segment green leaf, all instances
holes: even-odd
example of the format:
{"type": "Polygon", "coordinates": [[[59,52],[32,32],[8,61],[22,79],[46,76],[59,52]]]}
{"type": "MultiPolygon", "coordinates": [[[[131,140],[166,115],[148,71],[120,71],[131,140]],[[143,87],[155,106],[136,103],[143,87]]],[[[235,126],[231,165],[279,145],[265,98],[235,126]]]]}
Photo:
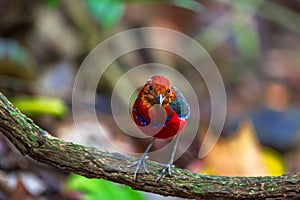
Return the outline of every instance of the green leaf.
{"type": "Polygon", "coordinates": [[[241,0],[237,1],[232,1],[232,5],[236,8],[234,9],[241,11],[239,12],[253,13],[257,11],[259,7],[262,3],[264,1],[260,0],[250,0],[252,1],[246,0],[241,0]]]}
{"type": "Polygon", "coordinates": [[[243,14],[239,15],[238,14],[234,17],[233,22],[233,31],[236,43],[237,48],[240,53],[242,57],[247,58],[254,59],[258,60],[260,53],[260,42],[256,28],[253,21],[250,21],[251,19],[248,15],[244,16],[243,14]]]}
{"type": "Polygon", "coordinates": [[[55,8],[57,6],[58,2],[58,0],[46,0],[48,7],[53,8],[55,8]]]}
{"type": "Polygon", "coordinates": [[[196,12],[200,12],[204,10],[204,8],[202,4],[196,1],[192,0],[184,0],[186,1],[180,0],[172,0],[170,3],[176,6],[185,8],[192,11],[196,12]]]}
{"type": "Polygon", "coordinates": [[[124,5],[121,1],[117,0],[85,0],[85,2],[86,6],[94,20],[101,24],[104,28],[108,28],[118,23],[122,16],[124,12],[124,5]]]}
{"type": "Polygon", "coordinates": [[[56,117],[62,117],[66,114],[67,110],[67,106],[66,105],[62,100],[57,98],[39,97],[19,97],[17,98],[11,99],[11,101],[20,111],[30,115],[48,115],[56,117]]]}
{"type": "Polygon", "coordinates": [[[109,181],[102,179],[89,179],[85,177],[75,174],[71,174],[68,178],[65,183],[69,189],[79,191],[83,193],[84,195],[84,200],[95,200],[102,199],[117,200],[124,199],[141,200],[145,200],[145,197],[139,192],[134,190],[127,186],[125,186],[119,185],[109,181]]]}

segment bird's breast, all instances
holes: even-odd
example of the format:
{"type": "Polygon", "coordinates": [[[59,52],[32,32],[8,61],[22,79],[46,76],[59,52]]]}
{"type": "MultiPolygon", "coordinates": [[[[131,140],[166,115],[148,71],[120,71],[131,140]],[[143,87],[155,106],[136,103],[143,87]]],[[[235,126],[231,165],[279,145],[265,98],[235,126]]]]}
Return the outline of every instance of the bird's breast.
{"type": "Polygon", "coordinates": [[[179,118],[177,114],[174,109],[173,109],[168,106],[162,107],[157,104],[150,106],[145,105],[137,101],[133,104],[132,113],[134,121],[138,126],[142,132],[148,135],[161,139],[167,139],[173,137],[182,131],[186,124],[185,119],[179,118]]]}

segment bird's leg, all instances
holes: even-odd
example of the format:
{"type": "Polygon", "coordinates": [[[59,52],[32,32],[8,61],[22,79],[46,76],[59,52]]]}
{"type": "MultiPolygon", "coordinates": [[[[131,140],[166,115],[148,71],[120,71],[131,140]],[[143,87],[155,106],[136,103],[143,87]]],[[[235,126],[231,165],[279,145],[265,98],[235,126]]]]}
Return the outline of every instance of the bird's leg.
{"type": "Polygon", "coordinates": [[[166,171],[167,170],[169,175],[171,175],[171,168],[173,165],[174,158],[175,154],[179,139],[179,134],[178,134],[175,139],[175,143],[173,148],[170,161],[166,164],[162,164],[163,167],[164,165],[164,167],[161,172],[159,176],[159,177],[155,180],[158,181],[162,178],[163,175],[166,171]]]}
{"type": "Polygon", "coordinates": [[[141,165],[143,165],[144,171],[148,173],[148,171],[145,164],[145,159],[147,155],[147,154],[151,148],[155,140],[155,139],[154,137],[148,146],[145,151],[139,159],[139,160],[128,166],[131,167],[136,165],[137,166],[134,172],[134,180],[136,180],[138,171],[139,171],[141,165]]]}

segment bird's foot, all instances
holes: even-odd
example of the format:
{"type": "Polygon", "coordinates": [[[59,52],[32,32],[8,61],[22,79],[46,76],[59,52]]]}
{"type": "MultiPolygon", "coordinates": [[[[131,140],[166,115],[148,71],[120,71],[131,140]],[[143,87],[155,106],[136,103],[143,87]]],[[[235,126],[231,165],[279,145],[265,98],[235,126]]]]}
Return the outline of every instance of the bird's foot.
{"type": "Polygon", "coordinates": [[[172,175],[171,171],[171,167],[175,166],[171,163],[167,163],[169,164],[160,164],[165,167],[162,169],[160,174],[156,180],[157,181],[158,181],[162,178],[163,174],[167,171],[170,176],[172,175]]]}
{"type": "Polygon", "coordinates": [[[138,172],[141,166],[142,165],[145,172],[148,173],[148,172],[145,161],[146,160],[145,157],[142,156],[139,160],[128,166],[129,167],[137,166],[136,167],[136,168],[134,172],[134,179],[136,182],[138,172]]]}

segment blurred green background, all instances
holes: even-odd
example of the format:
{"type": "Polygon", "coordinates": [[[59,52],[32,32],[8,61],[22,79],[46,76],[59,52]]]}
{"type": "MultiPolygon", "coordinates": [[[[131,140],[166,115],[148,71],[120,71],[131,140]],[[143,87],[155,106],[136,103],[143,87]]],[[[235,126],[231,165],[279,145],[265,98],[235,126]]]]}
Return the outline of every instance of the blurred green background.
{"type": "MultiPolygon", "coordinates": [[[[143,152],[149,142],[127,136],[115,125],[110,109],[110,95],[117,80],[127,71],[138,65],[153,62],[161,63],[173,67],[194,84],[200,105],[201,115],[200,125],[199,133],[190,148],[175,164],[178,167],[191,169],[196,172],[214,175],[237,175],[241,176],[260,175],[276,175],[300,171],[300,44],[300,1],[270,0],[214,0],[210,1],[198,0],[157,0],[153,1],[141,0],[122,1],[118,0],[48,0],[44,1],[2,0],[0,4],[0,91],[5,95],[23,112],[32,118],[37,124],[57,137],[71,141],[78,142],[72,114],[72,92],[75,75],[83,60],[96,45],[111,36],[122,31],[140,27],[163,27],[182,32],[199,42],[209,54],[217,65],[225,84],[228,101],[226,123],[220,139],[210,154],[202,159],[197,158],[210,118],[210,98],[205,84],[189,64],[172,54],[157,50],[143,50],[126,54],[115,61],[106,71],[97,88],[96,101],[96,108],[107,135],[120,147],[133,152],[143,152]]],[[[77,175],[65,173],[37,163],[30,159],[22,157],[4,137],[0,134],[0,199],[166,199],[176,199],[135,191],[127,187],[102,180],[88,179],[77,175]]],[[[105,146],[96,130],[96,126],[83,116],[80,127],[87,132],[87,139],[90,143],[105,146]]],[[[151,35],[152,42],[171,43],[173,38],[166,35],[151,35]]]]}

